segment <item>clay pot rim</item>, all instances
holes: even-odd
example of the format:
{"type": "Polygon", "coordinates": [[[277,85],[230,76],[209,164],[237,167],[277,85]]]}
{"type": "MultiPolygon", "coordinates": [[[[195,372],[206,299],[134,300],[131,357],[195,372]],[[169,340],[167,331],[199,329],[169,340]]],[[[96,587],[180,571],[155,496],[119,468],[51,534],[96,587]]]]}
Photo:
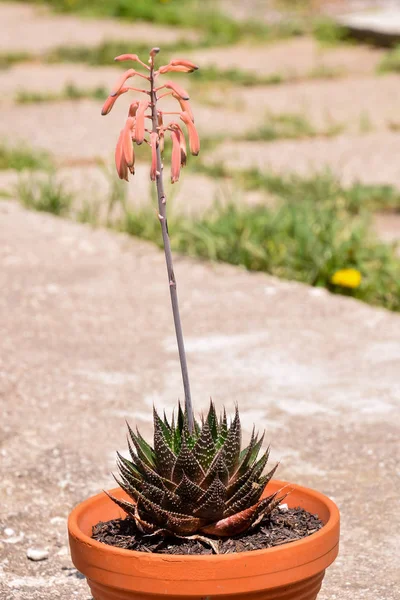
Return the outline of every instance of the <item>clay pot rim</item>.
{"type": "MultiPolygon", "coordinates": [[[[68,520],[68,529],[71,535],[87,546],[97,550],[110,552],[114,555],[124,557],[145,557],[150,560],[165,565],[166,560],[183,564],[181,562],[203,564],[214,560],[223,561],[230,561],[250,556],[255,557],[267,553],[271,555],[283,554],[289,547],[291,552],[296,548],[317,545],[320,538],[325,537],[335,528],[340,517],[339,510],[335,503],[325,495],[315,490],[288,482],[274,479],[268,484],[280,487],[289,486],[294,490],[313,497],[323,503],[329,512],[328,520],[320,530],[307,537],[275,547],[227,554],[209,555],[187,555],[181,554],[175,555],[146,553],[139,551],[120,548],[99,542],[84,533],[78,525],[79,516],[90,508],[92,504],[106,497],[104,492],[92,496],[77,505],[70,514],[68,520]]],[[[108,492],[114,495],[118,495],[122,492],[121,488],[113,488],[108,492]]]]}

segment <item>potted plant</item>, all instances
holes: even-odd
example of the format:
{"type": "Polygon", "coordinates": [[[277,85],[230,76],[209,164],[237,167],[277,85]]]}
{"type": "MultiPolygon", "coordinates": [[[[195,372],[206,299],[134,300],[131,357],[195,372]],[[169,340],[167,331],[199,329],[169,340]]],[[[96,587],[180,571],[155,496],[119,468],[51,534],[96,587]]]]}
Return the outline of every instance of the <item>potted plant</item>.
{"type": "Polygon", "coordinates": [[[140,434],[129,427],[128,443],[130,460],[118,454],[119,487],[88,499],[73,510],[68,523],[72,559],[77,569],[86,576],[95,600],[115,600],[188,598],[311,600],[316,598],[326,569],[337,557],[339,537],[339,511],[332,501],[316,491],[272,479],[277,466],[264,475],[269,455],[269,448],[259,456],[264,436],[260,437],[253,432],[248,447],[241,449],[241,431],[238,407],[229,423],[225,411],[218,417],[212,401],[206,416],[197,421],[193,411],[167,221],[162,156],[165,134],[172,140],[171,181],[176,182],[186,161],[186,140],[181,121],[188,132],[190,153],[198,155],[200,144],[187,92],[172,80],[159,83],[159,77],[170,72],[193,72],[197,67],[188,60],[178,59],[156,69],[155,61],[159,48],[152,48],[148,65],[135,54],[118,55],[117,61],[130,60],[144,68],[144,72],[129,68],[120,78],[103,106],[102,115],[108,114],[118,97],[132,90],[144,94],[143,98],[130,104],[126,122],[120,133],[115,153],[118,176],[126,181],[135,168],[134,144],[147,143],[151,149],[150,178],[157,184],[158,214],[163,238],[170,293],[182,374],[185,400],[184,411],[179,404],[176,417],[159,416],[154,409],[154,444],[150,445],[140,434]],[[179,103],[179,111],[162,111],[158,102],[169,94],[179,103]],[[127,80],[133,77],[146,81],[147,88],[127,86],[127,80]],[[287,505],[279,505],[287,496],[287,505]]]}

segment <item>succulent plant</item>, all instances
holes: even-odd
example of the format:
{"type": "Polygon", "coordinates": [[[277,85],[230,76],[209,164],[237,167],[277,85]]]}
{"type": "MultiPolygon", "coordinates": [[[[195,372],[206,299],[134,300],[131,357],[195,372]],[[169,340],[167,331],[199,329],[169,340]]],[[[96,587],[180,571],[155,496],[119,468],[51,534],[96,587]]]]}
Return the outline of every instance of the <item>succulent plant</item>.
{"type": "Polygon", "coordinates": [[[172,257],[166,211],[167,200],[164,188],[162,155],[165,135],[169,132],[172,142],[171,165],[171,183],[178,181],[181,168],[186,164],[187,156],[184,129],[186,129],[191,154],[196,156],[201,148],[187,91],[170,80],[160,83],[159,77],[171,72],[191,73],[199,67],[184,59],[175,59],[157,69],[154,63],[160,48],[152,48],[147,65],[135,54],[125,54],[118,56],[115,61],[135,61],[145,72],[129,69],[120,76],[103,106],[102,115],[108,115],[119,97],[130,90],[145,95],[144,99],[130,103],[125,124],[119,136],[115,152],[115,160],[118,176],[128,181],[129,173],[135,174],[134,144],[141,145],[144,141],[151,149],[150,179],[156,183],[158,204],[158,216],[161,227],[170,293],[185,396],[185,412],[179,406],[176,420],[161,419],[154,409],[154,446],[149,445],[140,434],[129,427],[128,443],[131,461],[118,453],[120,478],[116,480],[132,501],[109,497],[134,519],[139,530],[146,535],[158,534],[201,538],[217,550],[214,542],[201,534],[223,537],[239,534],[253,527],[277,506],[286,494],[279,497],[280,491],[262,499],[264,489],[276,470],[276,466],[267,474],[263,473],[269,457],[269,449],[259,456],[264,436],[255,435],[254,429],[248,446],[241,450],[241,428],[238,408],[229,426],[225,412],[218,418],[212,401],[206,418],[199,424],[194,417],[172,257]],[[180,110],[166,111],[159,108],[158,102],[168,95],[178,102],[180,110]],[[126,84],[133,76],[148,83],[147,88],[137,88],[126,84]],[[184,128],[177,122],[177,116],[185,124],[184,128]]]}
{"type": "Polygon", "coordinates": [[[110,496],[124,511],[134,519],[140,531],[147,534],[158,533],[168,535],[187,536],[203,534],[225,537],[242,533],[258,523],[279,504],[283,498],[278,492],[261,499],[264,489],[275,472],[277,465],[267,473],[263,473],[269,457],[269,448],[259,457],[264,435],[260,437],[253,431],[248,446],[241,450],[241,427],[238,407],[228,427],[225,410],[219,419],[212,401],[207,415],[200,425],[196,420],[193,433],[189,432],[187,418],[179,405],[176,423],[173,415],[171,422],[164,416],[163,420],[154,408],[154,446],[150,446],[138,432],[134,432],[129,426],[128,444],[131,461],[118,453],[118,463],[120,479],[116,478],[117,482],[130,498],[131,502],[110,496]]]}

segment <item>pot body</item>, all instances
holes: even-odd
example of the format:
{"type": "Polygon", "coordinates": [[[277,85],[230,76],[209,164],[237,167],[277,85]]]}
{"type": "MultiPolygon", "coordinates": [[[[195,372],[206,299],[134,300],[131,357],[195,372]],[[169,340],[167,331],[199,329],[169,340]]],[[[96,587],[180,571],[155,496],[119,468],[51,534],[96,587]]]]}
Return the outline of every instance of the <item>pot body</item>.
{"type": "MultiPolygon", "coordinates": [[[[319,517],[324,523],[324,527],[313,535],[298,541],[268,549],[234,554],[198,556],[155,554],[120,549],[97,542],[91,538],[92,527],[100,522],[126,516],[124,512],[103,493],[88,499],[73,510],[68,521],[69,536],[72,560],[77,569],[86,576],[95,600],[311,600],[315,600],[320,589],[325,570],[335,559],[338,553],[339,535],[339,511],[332,501],[318,492],[307,488],[291,485],[294,491],[288,496],[288,506],[293,507],[300,506],[319,517]]],[[[268,484],[267,495],[288,484],[275,480],[268,484]]],[[[110,492],[117,497],[125,497],[125,493],[119,487],[110,492]]]]}

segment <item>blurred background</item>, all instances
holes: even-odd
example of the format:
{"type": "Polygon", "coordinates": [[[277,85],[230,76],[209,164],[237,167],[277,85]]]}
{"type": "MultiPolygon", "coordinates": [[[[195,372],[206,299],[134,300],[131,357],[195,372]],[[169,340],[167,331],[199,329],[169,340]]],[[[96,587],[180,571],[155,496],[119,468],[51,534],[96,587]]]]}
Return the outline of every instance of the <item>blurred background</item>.
{"type": "Polygon", "coordinates": [[[222,261],[323,287],[395,310],[400,310],[400,271],[396,242],[400,236],[400,139],[399,132],[400,10],[397,2],[298,0],[102,0],[46,0],[0,3],[0,76],[1,94],[0,191],[2,198],[13,198],[27,207],[98,226],[107,226],[159,243],[159,225],[154,216],[146,147],[139,150],[137,172],[130,186],[118,182],[113,165],[113,149],[126,112],[127,100],[123,96],[107,119],[100,116],[101,106],[123,65],[112,63],[116,54],[137,52],[145,61],[151,46],[161,46],[160,65],[173,57],[187,57],[202,67],[194,75],[176,77],[189,92],[203,146],[198,158],[191,157],[179,184],[168,186],[170,219],[174,249],[187,254],[222,261]]]}

